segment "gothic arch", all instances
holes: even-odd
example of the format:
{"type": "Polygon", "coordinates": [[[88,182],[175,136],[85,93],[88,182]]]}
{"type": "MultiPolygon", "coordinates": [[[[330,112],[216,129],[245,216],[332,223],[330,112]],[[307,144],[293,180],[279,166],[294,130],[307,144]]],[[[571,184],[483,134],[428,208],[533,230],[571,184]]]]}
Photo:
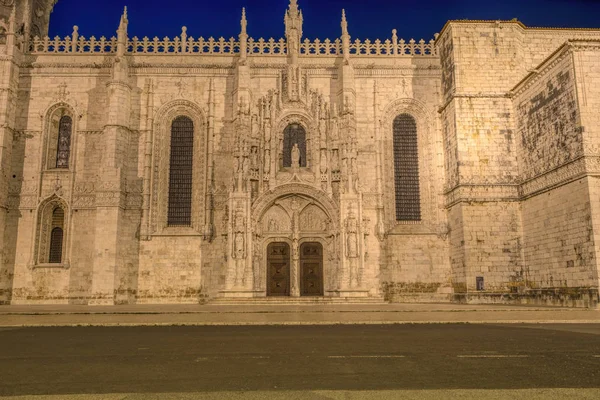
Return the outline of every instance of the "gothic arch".
{"type": "Polygon", "coordinates": [[[438,224],[436,209],[437,200],[436,195],[436,177],[435,170],[437,166],[435,146],[435,119],[425,104],[415,99],[404,98],[392,101],[384,109],[380,123],[380,139],[382,143],[382,174],[384,185],[385,220],[388,231],[399,225],[411,225],[434,226],[438,224]],[[395,118],[402,114],[408,114],[415,120],[417,127],[418,162],[419,172],[421,221],[396,221],[396,210],[394,178],[393,126],[395,118]]]}
{"type": "Polygon", "coordinates": [[[207,155],[207,134],[205,112],[196,103],[183,99],[177,99],[169,102],[160,107],[156,114],[154,121],[154,130],[152,150],[152,179],[150,225],[152,233],[190,233],[190,229],[198,234],[202,233],[206,185],[207,155]],[[169,188],[170,154],[171,146],[171,132],[173,121],[179,117],[187,117],[192,121],[194,130],[193,149],[192,201],[191,220],[190,226],[182,227],[168,227],[167,221],[169,188]]]}
{"type": "Polygon", "coordinates": [[[74,170],[76,159],[76,142],[78,127],[78,123],[81,116],[73,106],[66,102],[57,102],[48,107],[42,115],[43,121],[43,127],[42,166],[43,170],[53,169],[57,169],[56,162],[57,158],[60,123],[63,117],[67,117],[71,119],[68,167],[64,170],[74,170]]]}
{"type": "Polygon", "coordinates": [[[290,183],[282,185],[271,191],[265,193],[255,201],[252,207],[252,217],[253,221],[260,221],[265,212],[280,198],[296,195],[312,199],[327,214],[331,221],[332,227],[331,231],[339,231],[339,212],[337,204],[325,193],[316,189],[310,185],[298,183],[290,183]]]}
{"type": "Polygon", "coordinates": [[[402,99],[397,99],[389,103],[383,110],[381,119],[382,129],[392,125],[396,116],[403,113],[407,113],[413,115],[417,121],[420,121],[425,124],[432,124],[434,120],[432,115],[425,104],[417,99],[409,98],[400,98],[402,99]]]}
{"type": "Polygon", "coordinates": [[[34,255],[34,265],[39,266],[51,266],[68,267],[68,255],[70,232],[69,226],[70,220],[70,209],[66,200],[54,193],[53,195],[40,202],[37,210],[36,221],[36,238],[33,251],[34,255]],[[62,241],[62,251],[61,262],[57,264],[51,264],[49,259],[52,224],[52,219],[54,212],[59,207],[64,213],[61,228],[63,232],[62,241]]]}

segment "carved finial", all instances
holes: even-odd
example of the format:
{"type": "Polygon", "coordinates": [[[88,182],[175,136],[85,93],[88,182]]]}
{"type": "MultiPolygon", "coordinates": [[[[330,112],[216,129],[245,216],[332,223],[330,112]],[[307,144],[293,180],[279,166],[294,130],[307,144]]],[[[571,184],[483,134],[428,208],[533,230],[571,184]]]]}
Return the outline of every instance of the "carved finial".
{"type": "Polygon", "coordinates": [[[241,28],[241,34],[245,35],[246,33],[247,35],[247,22],[245,8],[242,8],[241,28]]]}
{"type": "Polygon", "coordinates": [[[298,8],[297,0],[290,0],[289,8],[286,12],[284,20],[285,22],[285,28],[287,43],[287,53],[290,60],[291,64],[297,64],[297,60],[300,50],[300,44],[303,32],[302,33],[303,19],[302,13],[298,8]]]}
{"type": "Polygon", "coordinates": [[[120,24],[117,33],[117,41],[118,39],[117,48],[117,53],[120,57],[125,54],[127,45],[127,30],[128,26],[127,7],[125,7],[123,13],[121,17],[120,24]]]}
{"type": "Polygon", "coordinates": [[[247,30],[247,22],[245,8],[242,8],[241,27],[241,31],[239,36],[240,44],[240,56],[239,65],[245,65],[247,53],[247,43],[248,39],[247,30]]]}
{"type": "Polygon", "coordinates": [[[341,27],[342,29],[342,41],[343,53],[345,64],[349,64],[350,42],[350,36],[348,30],[348,23],[346,17],[345,11],[343,8],[342,13],[341,27]]]}
{"type": "Polygon", "coordinates": [[[11,13],[9,19],[9,27],[8,32],[15,34],[16,16],[16,5],[12,7],[11,13]]]}
{"type": "Polygon", "coordinates": [[[342,9],[342,19],[341,23],[342,33],[344,35],[348,35],[348,25],[345,12],[345,9],[342,9]]]}

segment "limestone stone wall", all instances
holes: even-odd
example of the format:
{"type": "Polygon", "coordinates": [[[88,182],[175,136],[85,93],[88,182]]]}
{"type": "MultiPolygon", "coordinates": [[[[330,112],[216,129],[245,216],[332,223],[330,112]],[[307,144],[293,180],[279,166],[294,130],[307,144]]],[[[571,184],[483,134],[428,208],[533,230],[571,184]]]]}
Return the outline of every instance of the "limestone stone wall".
{"type": "Polygon", "coordinates": [[[523,184],[523,212],[525,268],[519,283],[536,301],[551,298],[552,292],[557,294],[552,302],[564,304],[588,304],[595,295],[597,268],[595,244],[592,221],[596,218],[592,212],[591,179],[584,176],[595,171],[591,158],[586,157],[585,142],[594,143],[594,134],[587,138],[586,126],[590,127],[591,133],[595,130],[593,122],[584,125],[581,113],[584,98],[577,91],[578,82],[574,61],[578,56],[564,45],[559,51],[539,66],[539,74],[530,76],[515,89],[515,108],[518,120],[520,167],[523,184]]]}
{"type": "MultiPolygon", "coordinates": [[[[570,54],[566,40],[598,39],[598,32],[575,30],[529,29],[516,22],[450,22],[437,42],[444,71],[442,80],[446,101],[441,110],[446,154],[447,200],[450,216],[451,257],[456,295],[465,291],[467,301],[503,301],[514,299],[525,301],[560,301],[559,288],[553,297],[553,291],[539,291],[536,283],[527,284],[528,279],[541,279],[537,273],[525,278],[531,269],[560,274],[559,262],[553,267],[540,260],[538,256],[551,257],[548,245],[565,255],[577,252],[572,243],[566,244],[565,235],[575,241],[579,241],[575,232],[561,232],[572,224],[555,220],[541,211],[554,202],[560,203],[549,214],[555,216],[559,209],[571,216],[592,219],[591,211],[583,205],[589,202],[587,185],[579,191],[557,189],[578,176],[585,177],[589,162],[579,158],[584,154],[585,131],[580,113],[581,95],[586,96],[582,83],[593,69],[583,67],[577,75],[572,57],[586,58],[570,54]],[[484,290],[477,290],[475,283],[478,276],[484,278],[484,290]],[[540,232],[539,221],[545,221],[548,232],[540,232]],[[552,196],[541,204],[538,196],[552,196]],[[478,228],[479,221],[485,221],[485,227],[478,228]]],[[[588,279],[582,290],[572,289],[565,304],[585,305],[597,301],[595,292],[588,285],[596,286],[595,260],[588,267],[588,279]]],[[[591,236],[584,252],[595,252],[591,236]]],[[[587,232],[584,220],[578,221],[579,232],[587,232]]],[[[575,287],[563,282],[563,287],[575,287]]]]}
{"type": "Polygon", "coordinates": [[[391,301],[541,302],[590,307],[598,302],[600,242],[600,182],[600,164],[598,31],[530,29],[517,22],[450,21],[435,42],[402,42],[395,35],[387,42],[351,42],[344,18],[341,42],[300,42],[298,6],[291,4],[286,19],[286,39],[279,41],[248,41],[243,16],[239,41],[189,39],[184,28],[180,37],[155,42],[127,37],[128,15],[123,14],[116,39],[34,40],[27,49],[18,44],[10,31],[0,50],[1,128],[0,245],[0,303],[122,304],[141,303],[199,303],[219,297],[261,297],[267,295],[267,244],[284,241],[291,247],[291,295],[298,296],[299,249],[306,241],[322,245],[325,296],[381,298],[391,301]],[[171,122],[182,114],[194,121],[192,214],[190,227],[174,227],[167,224],[171,122]],[[420,221],[396,221],[393,122],[399,114],[410,114],[417,123],[420,221]],[[63,262],[46,263],[41,251],[47,251],[48,206],[65,210],[63,262]],[[283,132],[289,124],[300,124],[306,132],[306,166],[283,166],[283,132]],[[57,114],[74,119],[69,168],[55,168],[57,114]]]}

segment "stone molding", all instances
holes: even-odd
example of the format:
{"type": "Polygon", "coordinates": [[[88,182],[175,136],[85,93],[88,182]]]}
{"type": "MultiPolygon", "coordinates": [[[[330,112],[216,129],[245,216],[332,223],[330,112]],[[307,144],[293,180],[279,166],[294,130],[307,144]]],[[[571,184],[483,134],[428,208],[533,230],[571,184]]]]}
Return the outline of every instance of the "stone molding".
{"type": "Polygon", "coordinates": [[[334,226],[333,230],[337,231],[339,228],[339,222],[337,216],[339,216],[339,208],[335,201],[324,192],[317,189],[313,186],[301,183],[290,183],[279,186],[273,190],[264,193],[253,203],[251,212],[253,221],[259,221],[264,213],[274,204],[277,199],[288,196],[296,195],[308,197],[313,199],[322,206],[329,215],[334,226]]]}
{"type": "Polygon", "coordinates": [[[572,49],[568,42],[560,47],[536,68],[526,76],[508,93],[511,98],[517,97],[527,90],[541,79],[543,79],[547,73],[549,71],[555,67],[569,55],[572,53],[572,49]]]}
{"type": "Polygon", "coordinates": [[[204,206],[206,197],[207,183],[204,179],[204,173],[206,169],[207,151],[206,144],[207,126],[207,114],[199,104],[192,100],[177,98],[166,102],[156,110],[153,127],[154,131],[152,147],[152,186],[150,190],[150,212],[148,221],[142,221],[142,225],[148,225],[150,234],[201,234],[203,229],[203,217],[205,210],[204,206]],[[201,165],[194,166],[193,187],[193,193],[191,227],[185,228],[167,227],[168,194],[168,178],[170,153],[171,123],[177,116],[186,116],[194,122],[194,160],[201,160],[201,165]]]}
{"type": "Polygon", "coordinates": [[[427,225],[435,225],[439,222],[436,210],[437,199],[435,194],[441,189],[435,189],[442,184],[437,185],[435,169],[438,164],[435,160],[436,149],[434,147],[436,143],[435,136],[439,134],[435,129],[435,119],[425,104],[414,98],[401,98],[392,101],[382,110],[380,120],[381,140],[383,144],[382,160],[383,194],[384,204],[389,206],[384,207],[386,228],[390,230],[399,225],[407,224],[396,220],[395,211],[394,163],[393,144],[393,121],[400,114],[407,113],[415,119],[417,126],[419,161],[419,180],[421,211],[421,220],[415,223],[427,225]]]}
{"type": "Polygon", "coordinates": [[[521,183],[512,185],[510,184],[503,185],[489,184],[460,184],[453,188],[449,189],[445,192],[446,200],[446,207],[449,208],[460,202],[507,202],[522,201],[588,176],[600,176],[600,156],[582,156],[575,160],[569,162],[551,170],[521,183]]]}
{"type": "Polygon", "coordinates": [[[519,186],[517,185],[472,184],[467,185],[461,184],[451,189],[445,193],[446,197],[446,208],[450,208],[455,205],[461,202],[510,202],[519,201],[519,186]]]}

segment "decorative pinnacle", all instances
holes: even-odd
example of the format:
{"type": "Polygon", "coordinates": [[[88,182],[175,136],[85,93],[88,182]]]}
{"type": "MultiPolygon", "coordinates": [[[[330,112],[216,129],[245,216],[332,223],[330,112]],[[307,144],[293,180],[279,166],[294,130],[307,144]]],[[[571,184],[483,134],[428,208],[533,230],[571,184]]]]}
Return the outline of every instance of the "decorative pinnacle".
{"type": "Polygon", "coordinates": [[[15,33],[16,17],[16,6],[15,4],[12,8],[11,13],[9,19],[9,25],[8,32],[13,34],[15,33]]]}
{"type": "Polygon", "coordinates": [[[247,22],[245,8],[242,8],[241,28],[241,34],[245,35],[246,33],[247,35],[247,22]]]}
{"type": "Polygon", "coordinates": [[[291,12],[297,13],[298,11],[298,7],[297,0],[290,0],[290,4],[289,8],[291,12]]]}
{"type": "Polygon", "coordinates": [[[348,35],[348,25],[345,12],[345,9],[342,9],[342,18],[341,22],[342,34],[344,35],[348,35]]]}
{"type": "Polygon", "coordinates": [[[121,20],[121,23],[127,24],[128,23],[128,19],[127,6],[126,7],[125,5],[124,10],[121,20]]]}

